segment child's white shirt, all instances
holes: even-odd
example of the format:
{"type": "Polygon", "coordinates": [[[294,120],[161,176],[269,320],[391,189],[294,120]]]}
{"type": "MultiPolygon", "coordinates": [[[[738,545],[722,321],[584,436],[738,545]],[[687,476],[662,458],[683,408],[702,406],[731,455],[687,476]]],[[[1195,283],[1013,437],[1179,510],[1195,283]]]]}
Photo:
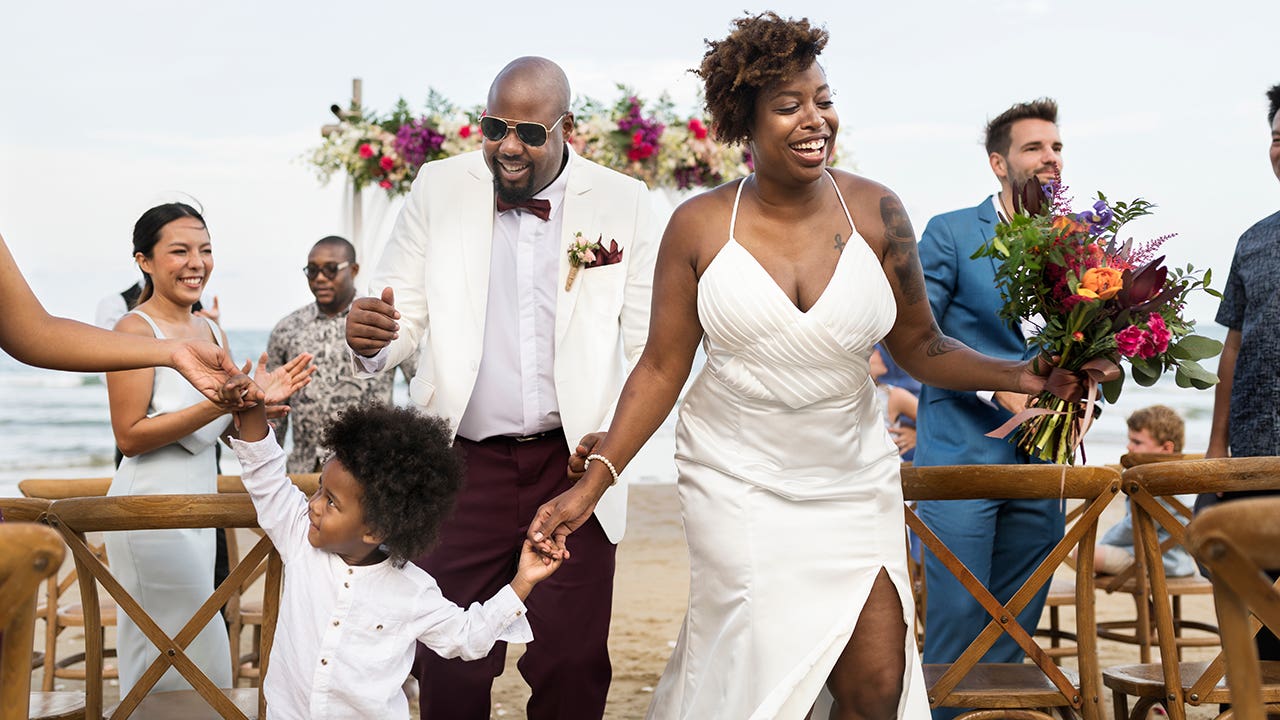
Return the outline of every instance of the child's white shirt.
{"type": "Polygon", "coordinates": [[[267,438],[253,443],[231,440],[242,467],[242,480],[254,503],[260,524],[278,550],[285,565],[281,607],[265,685],[269,720],[306,719],[324,720],[409,717],[407,702],[401,688],[414,659],[416,640],[443,656],[476,659],[487,655],[496,641],[528,642],[533,639],[523,604],[508,584],[486,603],[474,603],[465,611],[444,597],[431,575],[412,564],[397,569],[388,561],[368,566],[349,566],[336,555],[312,547],[308,539],[307,497],[287,479],[284,451],[269,431],[267,438]]]}

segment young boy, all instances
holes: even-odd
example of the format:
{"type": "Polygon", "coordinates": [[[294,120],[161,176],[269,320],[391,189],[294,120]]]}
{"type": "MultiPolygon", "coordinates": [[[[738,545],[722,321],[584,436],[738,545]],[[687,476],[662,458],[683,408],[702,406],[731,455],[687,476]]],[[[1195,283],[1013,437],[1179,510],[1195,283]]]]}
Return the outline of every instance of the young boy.
{"type": "MultiPolygon", "coordinates": [[[[231,442],[242,466],[242,479],[258,513],[259,522],[279,552],[285,566],[281,610],[265,687],[269,718],[409,718],[407,701],[401,687],[414,659],[416,640],[445,657],[482,658],[497,641],[528,642],[533,639],[522,602],[535,584],[554,573],[560,562],[538,556],[526,540],[513,581],[486,602],[463,609],[443,597],[433,577],[407,561],[423,553],[435,540],[439,526],[450,511],[461,482],[460,463],[452,449],[452,436],[443,420],[404,409],[368,406],[349,409],[328,427],[323,442],[334,454],[323,466],[319,489],[309,500],[287,479],[284,453],[267,427],[263,405],[236,413],[240,439],[231,442]]],[[[228,383],[223,395],[242,395],[246,384],[244,379],[228,383]]]]}
{"type": "MultiPolygon", "coordinates": [[[[1128,453],[1165,454],[1182,453],[1186,425],[1176,411],[1164,405],[1155,405],[1135,411],[1128,418],[1128,453]]],[[[1098,573],[1118,574],[1132,564],[1134,555],[1133,531],[1131,511],[1126,498],[1125,514],[1121,521],[1107,530],[1095,547],[1095,568],[1098,573]]],[[[1196,571],[1195,561],[1184,548],[1176,545],[1163,553],[1162,557],[1167,577],[1181,577],[1191,575],[1196,571]]],[[[1169,537],[1168,532],[1157,526],[1157,533],[1161,543],[1169,537]]],[[[1172,507],[1164,503],[1172,511],[1172,507]]]]}

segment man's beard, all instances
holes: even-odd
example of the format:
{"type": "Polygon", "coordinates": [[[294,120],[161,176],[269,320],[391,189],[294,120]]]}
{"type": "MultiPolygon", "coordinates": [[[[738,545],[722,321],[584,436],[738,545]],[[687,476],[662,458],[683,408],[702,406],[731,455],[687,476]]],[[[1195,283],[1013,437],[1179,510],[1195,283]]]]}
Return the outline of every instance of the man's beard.
{"type": "Polygon", "coordinates": [[[490,162],[493,179],[494,192],[504,203],[514,205],[532,198],[536,191],[534,187],[534,175],[532,171],[528,174],[528,178],[522,185],[514,186],[508,186],[503,184],[500,176],[501,172],[496,155],[490,162]]]}

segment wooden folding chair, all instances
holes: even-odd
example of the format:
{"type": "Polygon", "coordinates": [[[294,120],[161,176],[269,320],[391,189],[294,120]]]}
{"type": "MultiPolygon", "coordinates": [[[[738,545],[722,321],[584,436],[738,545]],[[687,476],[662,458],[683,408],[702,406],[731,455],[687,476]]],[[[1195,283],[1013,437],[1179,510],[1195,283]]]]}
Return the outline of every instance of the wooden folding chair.
{"type": "MultiPolygon", "coordinates": [[[[47,581],[44,596],[37,608],[37,616],[44,620],[45,628],[42,689],[46,692],[54,691],[55,679],[85,680],[84,652],[58,658],[58,638],[67,628],[84,627],[84,614],[77,595],[71,595],[78,579],[73,569],[59,577],[52,575],[47,581]]],[[[21,480],[18,485],[19,490],[25,497],[52,500],[80,497],[101,497],[108,492],[112,477],[53,479],[35,478],[21,480]]],[[[108,597],[99,609],[103,629],[116,626],[116,606],[108,597]]],[[[113,664],[104,666],[103,678],[118,678],[117,667],[113,664]]],[[[92,549],[106,562],[105,546],[95,542],[92,549]]],[[[107,656],[114,656],[114,649],[106,649],[107,656]]]]}
{"type": "MultiPolygon", "coordinates": [[[[1148,583],[1160,662],[1110,667],[1103,670],[1103,684],[1112,690],[1114,715],[1118,720],[1143,718],[1154,705],[1162,705],[1171,720],[1186,720],[1187,707],[1231,702],[1231,693],[1223,683],[1224,663],[1220,653],[1213,661],[1180,662],[1178,636],[1161,554],[1163,550],[1156,532],[1157,524],[1169,533],[1171,541],[1187,547],[1185,527],[1159,500],[1174,495],[1191,493],[1272,490],[1280,489],[1280,458],[1271,457],[1165,462],[1132,467],[1123,474],[1123,488],[1130,498],[1132,515],[1139,542],[1137,546],[1148,583]],[[1132,712],[1127,708],[1130,695],[1137,699],[1132,712]]],[[[1265,667],[1264,678],[1280,702],[1280,662],[1265,667]]]]}
{"type": "MultiPolygon", "coordinates": [[[[20,518],[30,520],[30,513],[6,504],[6,518],[10,521],[0,524],[0,679],[0,720],[27,720],[34,716],[49,718],[84,718],[84,697],[77,693],[32,693],[30,660],[34,637],[36,593],[44,579],[55,574],[61,566],[65,553],[62,539],[50,528],[30,522],[11,522],[20,518]]],[[[25,509],[42,515],[43,510],[29,504],[25,509]]]]}
{"type": "MultiPolygon", "coordinates": [[[[1155,635],[1150,603],[1150,589],[1143,555],[1139,550],[1141,539],[1134,522],[1134,538],[1135,562],[1118,574],[1097,576],[1097,586],[1109,594],[1118,593],[1131,595],[1136,615],[1131,619],[1102,621],[1098,623],[1098,633],[1101,638],[1139,646],[1139,663],[1149,663],[1155,635]]],[[[1172,601],[1172,611],[1178,658],[1185,647],[1214,647],[1218,646],[1217,629],[1213,624],[1184,618],[1183,601],[1184,596],[1209,595],[1213,592],[1209,582],[1198,574],[1184,577],[1166,578],[1167,592],[1172,601]],[[1197,635],[1184,635],[1185,630],[1199,631],[1197,635]]],[[[1126,469],[1143,465],[1203,458],[1203,454],[1157,453],[1130,453],[1121,457],[1121,465],[1126,469]]],[[[1191,509],[1174,496],[1159,498],[1177,513],[1183,526],[1191,519],[1191,509]]],[[[1170,538],[1161,543],[1161,554],[1175,545],[1174,539],[1170,538]]]]}
{"type": "Polygon", "coordinates": [[[1187,543],[1193,555],[1212,572],[1216,608],[1225,656],[1227,681],[1231,691],[1233,711],[1237,720],[1264,720],[1267,712],[1280,713],[1280,703],[1264,701],[1262,671],[1254,636],[1263,623],[1275,634],[1280,635],[1280,588],[1264,575],[1263,570],[1280,571],[1280,498],[1256,498],[1232,501],[1207,509],[1187,527],[1187,543]]]}
{"type": "Polygon", "coordinates": [[[1083,568],[1091,568],[1098,517],[1119,491],[1119,474],[1111,468],[1044,465],[958,466],[920,467],[902,470],[904,496],[908,501],[992,498],[1056,498],[1081,500],[1086,504],[1082,514],[1021,587],[1004,605],[994,597],[911,509],[907,509],[906,523],[921,537],[925,545],[988,613],[992,620],[953,664],[923,666],[931,707],[959,707],[976,709],[960,717],[987,718],[1052,719],[1045,709],[1056,708],[1063,717],[1078,716],[1090,720],[1100,719],[1098,674],[1092,573],[1083,568]],[[1076,596],[1079,651],[1077,673],[1058,666],[1046,651],[1017,620],[1017,615],[1048,582],[1073,547],[1077,548],[1076,596]],[[978,662],[1002,634],[1010,635],[1027,654],[1032,663],[982,663],[978,662]]]}
{"type": "Polygon", "coordinates": [[[248,495],[157,495],[56,500],[48,509],[48,522],[62,534],[76,561],[83,604],[86,609],[86,705],[88,717],[102,717],[103,703],[101,683],[102,657],[97,608],[99,583],[158,649],[160,654],[118,706],[108,713],[109,718],[193,718],[216,717],[242,720],[265,716],[265,699],[260,691],[217,688],[185,654],[185,649],[261,562],[267,562],[264,592],[264,625],[259,653],[265,677],[278,612],[282,565],[268,538],[261,538],[173,638],[164,633],[137,600],[129,595],[87,544],[85,533],[156,529],[201,528],[256,528],[256,514],[248,495]],[[175,667],[195,691],[146,694],[170,667],[175,667]]]}

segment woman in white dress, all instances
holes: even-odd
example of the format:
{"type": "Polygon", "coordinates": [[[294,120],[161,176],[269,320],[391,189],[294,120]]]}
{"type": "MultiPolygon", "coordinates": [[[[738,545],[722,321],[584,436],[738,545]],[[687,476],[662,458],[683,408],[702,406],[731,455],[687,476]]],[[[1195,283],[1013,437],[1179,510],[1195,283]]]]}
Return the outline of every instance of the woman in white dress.
{"type": "Polygon", "coordinates": [[[700,341],[708,360],[680,406],[676,453],[683,521],[691,555],[691,586],[687,617],[648,714],[655,719],[929,718],[929,711],[911,628],[898,454],[876,402],[867,358],[882,337],[896,361],[920,380],[942,387],[1038,392],[1045,383],[1027,364],[990,359],[939,333],[930,311],[911,224],[896,194],[869,179],[827,168],[839,122],[824,71],[815,60],[828,39],[825,30],[768,13],[738,20],[730,37],[710,44],[700,70],[717,140],[745,143],[754,161],[754,175],[687,200],[672,216],[658,254],[649,342],[625,385],[608,435],[584,438],[587,472],[571,490],[541,508],[528,534],[547,554],[565,551],[566,536],[588,518],[595,501],[668,414],[687,378],[700,341]],[[826,715],[812,713],[821,693],[826,715]]]}
{"type": "MultiPolygon", "coordinates": [[[[217,472],[214,445],[230,425],[224,409],[210,401],[173,369],[165,367],[108,373],[107,382],[114,436],[124,456],[113,480],[108,495],[181,494],[215,493],[217,472]]],[[[160,339],[211,341],[226,349],[226,336],[213,320],[191,314],[193,304],[199,300],[213,268],[210,237],[200,213],[186,204],[172,203],[149,209],[134,226],[135,259],[147,278],[139,307],[119,320],[116,331],[160,339]]],[[[104,540],[114,576],[170,637],[174,636],[213,590],[214,529],[181,529],[106,533],[104,540]]],[[[221,617],[216,615],[185,650],[188,656],[219,687],[231,687],[231,662],[227,631],[221,617]]],[[[158,650],[123,612],[116,627],[120,693],[126,695],[158,655],[158,650]]],[[[309,381],[310,356],[301,355],[268,377],[259,366],[268,404],[278,404],[309,381]]],[[[191,687],[172,667],[153,688],[154,693],[191,687]]]]}

